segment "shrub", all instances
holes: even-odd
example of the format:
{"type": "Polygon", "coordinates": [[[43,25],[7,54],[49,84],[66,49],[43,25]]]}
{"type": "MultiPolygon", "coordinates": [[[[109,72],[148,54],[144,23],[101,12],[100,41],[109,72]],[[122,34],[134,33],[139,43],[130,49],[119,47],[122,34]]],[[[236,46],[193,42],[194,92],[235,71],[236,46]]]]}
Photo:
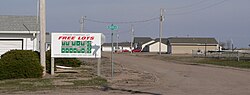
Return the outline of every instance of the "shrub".
{"type": "Polygon", "coordinates": [[[56,59],[55,60],[55,64],[64,66],[75,67],[79,67],[81,65],[81,61],[77,60],[79,59],[73,58],[58,58],[56,59]]]}
{"type": "Polygon", "coordinates": [[[0,71],[0,79],[8,79],[25,78],[38,78],[42,77],[43,73],[43,70],[41,64],[40,66],[39,56],[37,53],[30,50],[12,50],[6,53],[1,56],[0,71]]]}

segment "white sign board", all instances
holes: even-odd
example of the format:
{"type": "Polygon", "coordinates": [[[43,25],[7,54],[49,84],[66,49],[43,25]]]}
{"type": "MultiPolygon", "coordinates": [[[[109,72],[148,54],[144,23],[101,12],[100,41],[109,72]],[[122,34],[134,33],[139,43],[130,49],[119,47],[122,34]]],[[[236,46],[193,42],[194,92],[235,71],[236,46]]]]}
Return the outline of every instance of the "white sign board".
{"type": "Polygon", "coordinates": [[[51,57],[60,58],[101,58],[101,46],[104,40],[104,38],[103,34],[99,33],[52,33],[51,42],[51,57]]]}

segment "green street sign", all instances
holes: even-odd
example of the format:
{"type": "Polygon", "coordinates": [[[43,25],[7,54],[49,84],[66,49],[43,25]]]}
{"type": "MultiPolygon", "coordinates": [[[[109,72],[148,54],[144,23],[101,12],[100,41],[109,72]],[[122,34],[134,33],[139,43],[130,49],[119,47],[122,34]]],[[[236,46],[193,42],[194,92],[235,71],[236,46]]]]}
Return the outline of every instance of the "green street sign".
{"type": "Polygon", "coordinates": [[[112,24],[106,28],[110,29],[108,30],[117,30],[118,28],[118,26],[112,24]]]}

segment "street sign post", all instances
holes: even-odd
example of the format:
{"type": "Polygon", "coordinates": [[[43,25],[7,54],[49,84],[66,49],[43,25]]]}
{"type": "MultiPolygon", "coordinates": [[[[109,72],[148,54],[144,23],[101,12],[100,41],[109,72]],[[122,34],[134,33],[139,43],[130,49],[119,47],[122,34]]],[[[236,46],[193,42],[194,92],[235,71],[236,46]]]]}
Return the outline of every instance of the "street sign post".
{"type": "Polygon", "coordinates": [[[112,49],[111,54],[111,77],[113,77],[114,71],[113,55],[114,50],[113,46],[114,48],[113,43],[113,31],[118,29],[118,26],[117,26],[113,24],[111,24],[111,25],[107,27],[110,31],[111,29],[111,44],[112,42],[111,47],[112,49]]]}

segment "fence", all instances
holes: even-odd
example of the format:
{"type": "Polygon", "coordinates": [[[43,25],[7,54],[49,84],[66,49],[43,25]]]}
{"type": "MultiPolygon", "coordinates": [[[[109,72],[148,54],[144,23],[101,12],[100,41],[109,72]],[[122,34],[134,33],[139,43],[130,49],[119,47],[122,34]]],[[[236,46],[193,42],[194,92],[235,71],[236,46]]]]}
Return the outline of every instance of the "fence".
{"type": "Polygon", "coordinates": [[[234,50],[236,51],[210,51],[204,52],[196,51],[192,51],[192,56],[195,57],[209,58],[224,59],[230,60],[243,61],[250,61],[250,52],[246,51],[248,52],[244,51],[245,52],[238,50],[234,50]]]}

